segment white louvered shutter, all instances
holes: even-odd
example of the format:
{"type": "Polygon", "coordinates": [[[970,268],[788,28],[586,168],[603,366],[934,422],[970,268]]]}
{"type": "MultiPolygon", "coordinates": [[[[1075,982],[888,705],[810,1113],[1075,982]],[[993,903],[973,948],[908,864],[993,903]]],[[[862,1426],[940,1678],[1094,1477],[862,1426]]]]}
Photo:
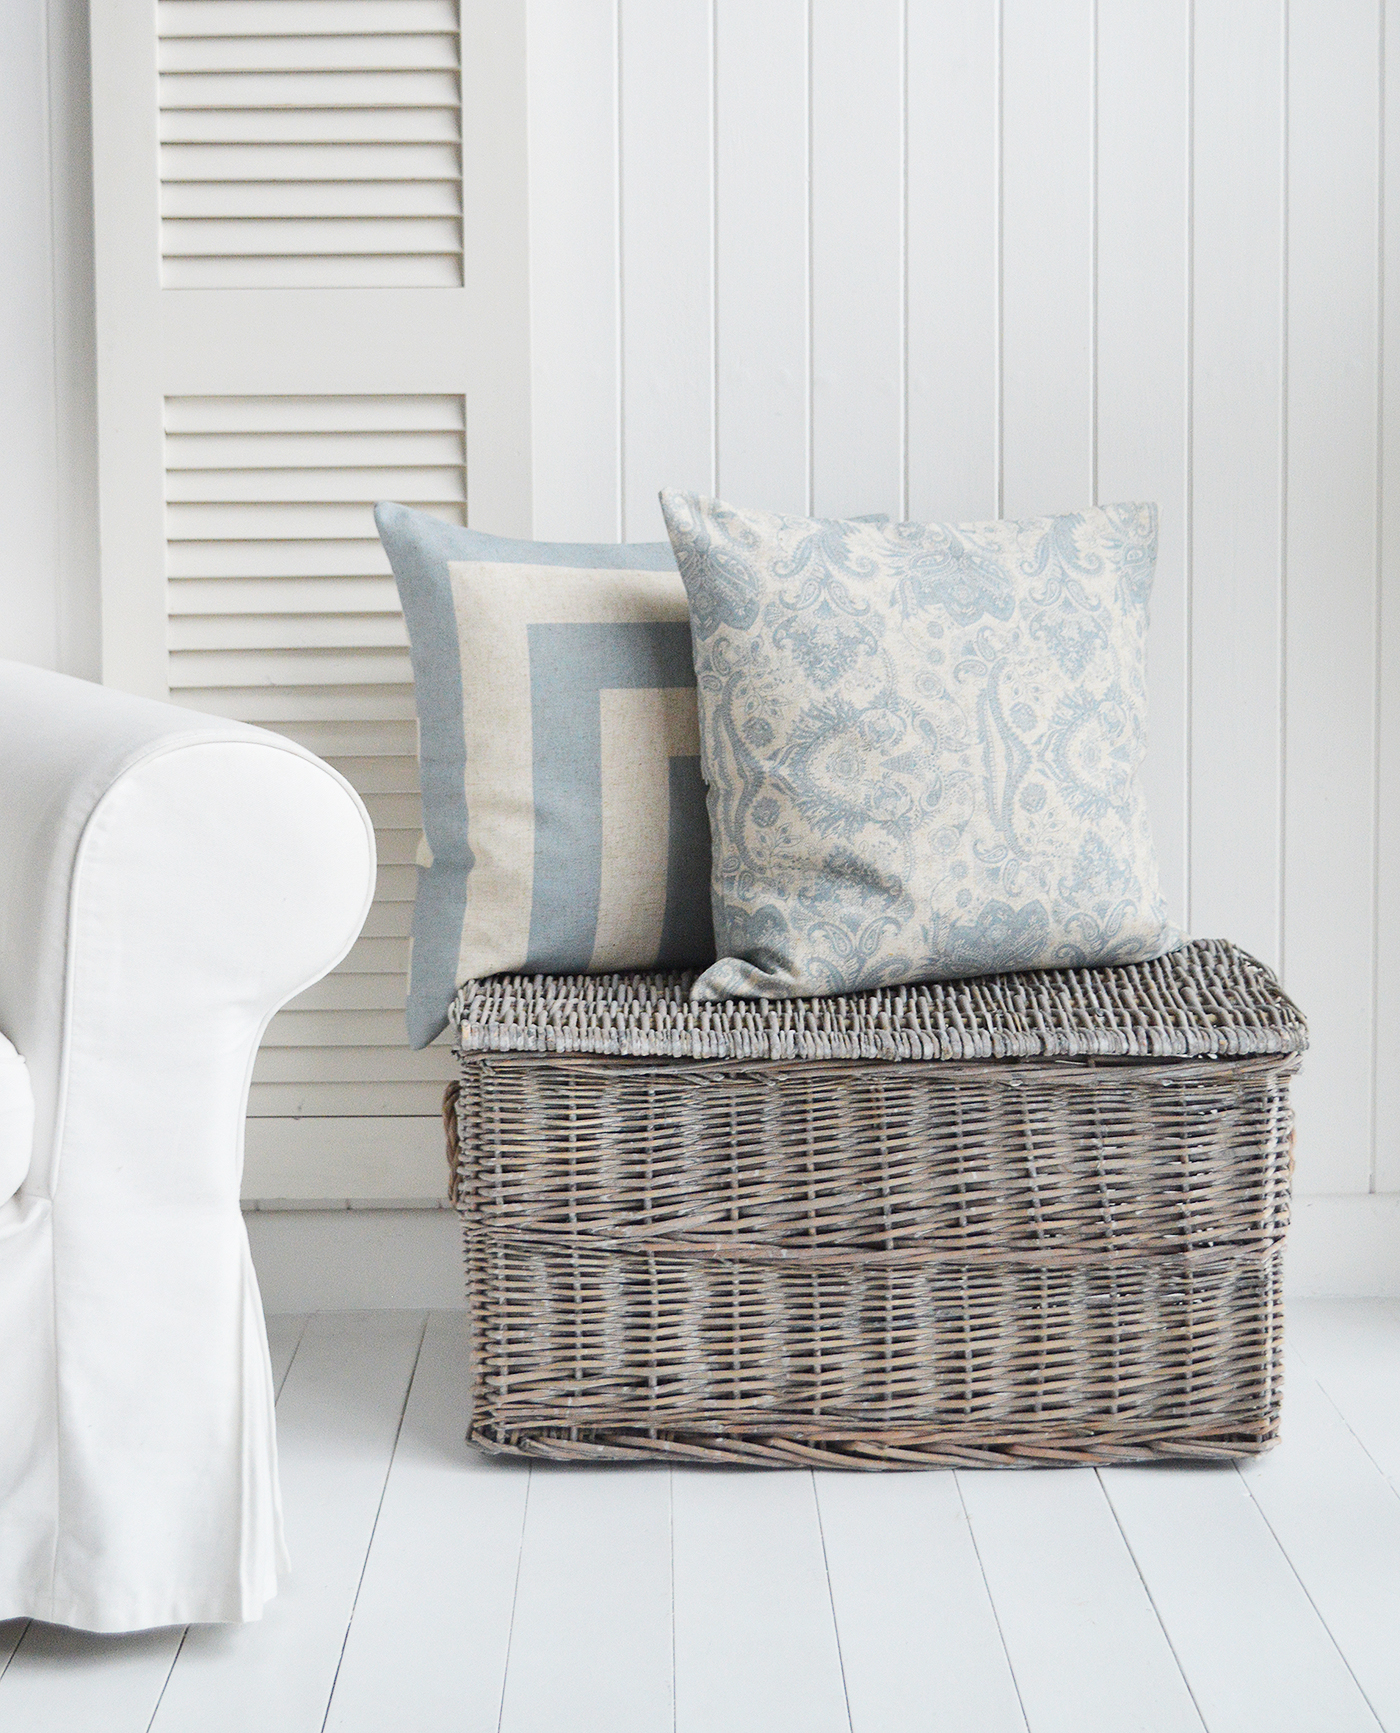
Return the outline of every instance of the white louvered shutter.
{"type": "Polygon", "coordinates": [[[451,1061],[445,1046],[410,1053],[402,1014],[420,821],[412,674],[397,593],[373,526],[372,505],[384,497],[505,533],[529,533],[528,371],[521,3],[483,0],[459,22],[455,0],[160,0],[154,42],[148,11],[112,6],[93,11],[105,677],[112,683],[284,732],[329,760],[361,791],[375,824],[380,864],[376,898],[362,937],[343,965],[275,1018],[255,1065],[244,1195],[272,1199],[427,1199],[444,1191],[440,1104],[451,1061]],[[461,137],[465,82],[473,126],[461,137]]]}

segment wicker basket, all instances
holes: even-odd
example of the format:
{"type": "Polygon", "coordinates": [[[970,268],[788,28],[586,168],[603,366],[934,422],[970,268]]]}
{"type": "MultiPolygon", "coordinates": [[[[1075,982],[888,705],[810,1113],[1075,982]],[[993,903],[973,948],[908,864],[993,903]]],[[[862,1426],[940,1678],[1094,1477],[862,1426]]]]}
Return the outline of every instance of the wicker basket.
{"type": "Polygon", "coordinates": [[[641,1459],[876,1468],[1238,1457],[1264,1450],[1276,1438],[1281,1390],[1281,1265],[1292,1159],[1288,1082],[1307,1039],[1303,1020],[1264,967],[1227,945],[1204,941],[1146,966],[990,978],[821,1001],[690,1006],[687,977],[505,978],[464,988],[457,1005],[461,1075],[446,1104],[454,1193],[464,1223],[474,1352],[472,1440],[483,1448],[568,1460],[641,1459]]]}

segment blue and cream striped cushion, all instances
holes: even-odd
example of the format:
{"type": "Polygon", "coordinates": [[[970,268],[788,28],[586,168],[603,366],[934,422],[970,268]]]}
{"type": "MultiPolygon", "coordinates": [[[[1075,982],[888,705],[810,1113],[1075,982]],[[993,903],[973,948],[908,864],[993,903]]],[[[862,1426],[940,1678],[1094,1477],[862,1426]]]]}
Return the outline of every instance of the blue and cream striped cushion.
{"type": "Polygon", "coordinates": [[[418,707],[424,820],[407,1011],[410,1041],[421,1048],[445,1028],[448,1005],[458,983],[504,971],[563,974],[706,965],[713,960],[709,847],[686,598],[669,545],[595,545],[517,542],[458,527],[396,504],[380,504],[375,516],[399,589],[409,633],[418,707]]]}

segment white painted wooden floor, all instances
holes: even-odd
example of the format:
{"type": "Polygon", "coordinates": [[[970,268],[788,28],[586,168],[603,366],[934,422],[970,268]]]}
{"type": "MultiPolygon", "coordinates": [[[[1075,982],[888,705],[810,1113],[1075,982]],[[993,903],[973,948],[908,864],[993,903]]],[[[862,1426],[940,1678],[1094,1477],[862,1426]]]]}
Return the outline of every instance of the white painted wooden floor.
{"type": "Polygon", "coordinates": [[[464,1339],[461,1315],[385,1313],[271,1319],[292,1578],[260,1625],[94,1638],[35,1624],[0,1625],[0,1733],[487,1733],[924,1733],[1061,1733],[1338,1733],[1400,1727],[1400,1302],[1293,1303],[1284,1444],[1254,1466],[886,1475],[534,1468],[482,1459],[463,1446],[464,1339]]]}

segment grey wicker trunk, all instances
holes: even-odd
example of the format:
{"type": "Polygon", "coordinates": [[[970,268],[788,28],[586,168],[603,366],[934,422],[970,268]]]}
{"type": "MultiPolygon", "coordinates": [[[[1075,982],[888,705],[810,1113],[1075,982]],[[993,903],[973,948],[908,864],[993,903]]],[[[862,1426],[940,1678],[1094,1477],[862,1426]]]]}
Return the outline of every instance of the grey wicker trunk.
{"type": "Polygon", "coordinates": [[[1266,968],[1227,944],[1203,940],[1148,965],[1001,976],[828,999],[690,1005],[688,976],[504,977],[464,987],[455,1006],[461,1070],[446,1103],[454,1195],[464,1225],[474,1360],[470,1438],[483,1449],[566,1460],[648,1459],[875,1468],[1241,1457],[1266,1449],[1277,1435],[1281,1394],[1282,1264],[1291,1168],[1289,1081],[1307,1040],[1304,1020],[1266,968]]]}

